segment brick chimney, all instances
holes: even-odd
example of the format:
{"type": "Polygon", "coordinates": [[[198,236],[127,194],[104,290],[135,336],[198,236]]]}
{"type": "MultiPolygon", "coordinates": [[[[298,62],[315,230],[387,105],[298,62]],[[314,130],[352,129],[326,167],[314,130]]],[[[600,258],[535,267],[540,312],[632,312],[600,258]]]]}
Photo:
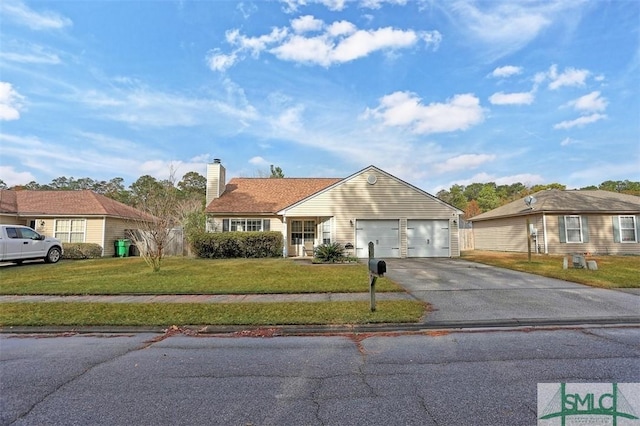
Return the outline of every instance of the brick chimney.
{"type": "Polygon", "coordinates": [[[222,165],[220,159],[214,159],[212,163],[207,164],[207,173],[206,177],[207,181],[206,190],[206,205],[208,206],[212,200],[219,198],[225,190],[226,186],[226,182],[225,169],[222,165]]]}

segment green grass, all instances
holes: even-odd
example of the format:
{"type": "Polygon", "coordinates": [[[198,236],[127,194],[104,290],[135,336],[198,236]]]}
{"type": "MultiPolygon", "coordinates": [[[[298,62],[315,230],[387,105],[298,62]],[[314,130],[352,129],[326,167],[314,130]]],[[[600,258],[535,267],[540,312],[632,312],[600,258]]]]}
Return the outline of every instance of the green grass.
{"type": "MultiPolygon", "coordinates": [[[[65,295],[98,294],[102,295],[117,294],[235,294],[369,292],[367,266],[359,264],[321,265],[303,264],[287,259],[247,259],[215,260],[172,257],[164,259],[161,271],[155,273],[139,258],[107,258],[88,260],[65,260],[55,264],[24,264],[20,266],[7,266],[0,268],[0,294],[24,295],[29,294],[65,295]]],[[[377,292],[404,291],[388,279],[380,278],[375,286],[377,292]]]]}
{"type": "Polygon", "coordinates": [[[140,303],[123,304],[107,303],[71,303],[59,302],[37,303],[2,303],[0,311],[0,327],[19,326],[161,326],[182,325],[278,325],[311,324],[317,325],[330,324],[401,323],[417,322],[424,313],[425,307],[423,303],[415,301],[378,301],[376,305],[376,311],[371,313],[369,302],[317,302],[220,304],[140,303]]]}
{"type": "MultiPolygon", "coordinates": [[[[527,253],[515,253],[480,251],[473,251],[462,252],[463,259],[504,268],[565,280],[602,288],[640,288],[640,256],[587,256],[587,260],[596,260],[599,269],[595,271],[583,269],[563,269],[563,255],[532,255],[532,261],[529,263],[527,253]]],[[[568,258],[570,263],[572,259],[568,258]]]]}

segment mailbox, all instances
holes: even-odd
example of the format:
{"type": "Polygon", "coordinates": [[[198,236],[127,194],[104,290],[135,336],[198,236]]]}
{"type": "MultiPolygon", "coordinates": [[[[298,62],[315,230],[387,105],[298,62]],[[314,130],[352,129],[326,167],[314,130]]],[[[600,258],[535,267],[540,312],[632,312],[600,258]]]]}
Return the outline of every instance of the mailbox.
{"type": "Polygon", "coordinates": [[[383,276],[386,271],[386,262],[382,260],[372,258],[368,260],[369,270],[372,274],[379,276],[383,276]]]}

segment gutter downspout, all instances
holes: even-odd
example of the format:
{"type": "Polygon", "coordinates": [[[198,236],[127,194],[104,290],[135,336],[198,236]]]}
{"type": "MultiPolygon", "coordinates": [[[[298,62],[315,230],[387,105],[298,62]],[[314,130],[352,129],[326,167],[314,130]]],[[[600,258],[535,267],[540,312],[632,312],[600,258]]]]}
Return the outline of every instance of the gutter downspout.
{"type": "Polygon", "coordinates": [[[546,216],[544,212],[543,212],[542,216],[543,222],[543,229],[544,249],[544,254],[548,254],[548,246],[547,231],[546,216]]]}

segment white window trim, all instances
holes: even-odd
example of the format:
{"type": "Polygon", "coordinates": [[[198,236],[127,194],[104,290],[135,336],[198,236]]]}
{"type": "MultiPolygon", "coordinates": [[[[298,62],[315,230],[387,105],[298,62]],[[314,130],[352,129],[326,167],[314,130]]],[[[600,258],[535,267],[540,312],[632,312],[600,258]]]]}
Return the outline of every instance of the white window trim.
{"type": "Polygon", "coordinates": [[[582,217],[579,215],[564,215],[565,229],[565,240],[567,244],[580,244],[584,242],[582,217]],[[569,241],[569,230],[579,230],[580,236],[578,241],[569,241]],[[569,228],[568,224],[569,220],[573,218],[577,218],[579,223],[579,228],[569,228]]]}
{"type": "Polygon", "coordinates": [[[619,240],[621,244],[637,243],[638,241],[637,229],[636,216],[632,215],[618,215],[618,224],[619,240]],[[623,241],[623,230],[628,230],[632,229],[634,234],[634,240],[630,241],[623,241]],[[622,225],[622,218],[632,218],[633,222],[632,228],[623,228],[622,225]]]}
{"type": "MultiPolygon", "coordinates": [[[[71,243],[71,236],[72,232],[71,227],[71,221],[76,220],[81,221],[82,225],[82,241],[79,242],[83,243],[86,242],[86,236],[87,220],[83,218],[71,218],[67,219],[55,219],[54,222],[53,231],[54,237],[59,239],[65,243],[71,243]],[[64,221],[69,221],[69,230],[70,231],[66,232],[68,238],[65,239],[59,238],[58,233],[57,227],[59,222],[63,222],[64,221]]],[[[72,233],[81,233],[79,231],[72,233]]]]}

